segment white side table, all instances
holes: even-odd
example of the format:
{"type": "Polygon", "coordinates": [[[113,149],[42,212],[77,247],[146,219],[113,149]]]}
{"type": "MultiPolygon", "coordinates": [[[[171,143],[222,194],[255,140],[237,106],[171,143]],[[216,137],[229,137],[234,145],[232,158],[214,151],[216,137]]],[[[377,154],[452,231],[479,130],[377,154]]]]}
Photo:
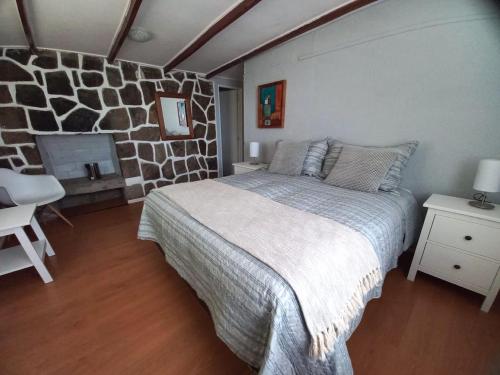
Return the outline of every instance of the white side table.
{"type": "Polygon", "coordinates": [[[264,163],[252,164],[248,162],[240,162],[238,163],[233,163],[234,173],[235,174],[240,174],[247,173],[253,171],[262,169],[266,169],[269,165],[264,163]]]}
{"type": "Polygon", "coordinates": [[[470,206],[467,199],[434,194],[423,204],[428,210],[407,279],[414,282],[417,271],[421,271],[481,294],[486,297],[481,307],[482,311],[488,312],[494,301],[500,288],[500,205],[495,205],[494,210],[484,210],[470,206]]]}
{"type": "Polygon", "coordinates": [[[0,237],[14,234],[19,241],[20,245],[8,248],[0,251],[0,275],[2,275],[29,267],[34,266],[45,283],[54,281],[43,262],[43,260],[46,252],[48,256],[56,255],[34,216],[36,205],[34,204],[25,205],[2,209],[0,211],[0,237]],[[38,240],[32,243],[29,239],[24,230],[26,225],[30,225],[35,233],[38,240]]]}

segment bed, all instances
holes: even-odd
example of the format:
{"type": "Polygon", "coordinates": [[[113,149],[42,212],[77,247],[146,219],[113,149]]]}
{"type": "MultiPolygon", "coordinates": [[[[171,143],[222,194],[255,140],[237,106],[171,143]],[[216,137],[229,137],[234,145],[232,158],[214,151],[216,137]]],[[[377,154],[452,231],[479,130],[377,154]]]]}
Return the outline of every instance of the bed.
{"type": "MultiPolygon", "coordinates": [[[[207,228],[178,207],[157,189],[150,192],[145,201],[138,234],[139,239],[156,241],[165,253],[166,260],[187,281],[209,308],[218,335],[238,357],[264,374],[351,374],[353,370],[347,349],[346,342],[361,320],[362,311],[350,321],[348,331],[336,340],[334,349],[325,360],[312,359],[309,353],[310,338],[294,291],[282,277],[268,266],[207,228]]],[[[220,178],[216,181],[241,189],[248,190],[285,205],[339,222],[363,234],[372,245],[379,260],[383,276],[396,266],[399,255],[411,245],[415,238],[415,229],[419,220],[416,200],[410,192],[400,188],[396,194],[387,192],[369,193],[340,188],[325,184],[317,178],[303,176],[293,177],[261,171],[220,178]]],[[[364,296],[364,303],[381,295],[381,286],[377,286],[364,296]]]]}

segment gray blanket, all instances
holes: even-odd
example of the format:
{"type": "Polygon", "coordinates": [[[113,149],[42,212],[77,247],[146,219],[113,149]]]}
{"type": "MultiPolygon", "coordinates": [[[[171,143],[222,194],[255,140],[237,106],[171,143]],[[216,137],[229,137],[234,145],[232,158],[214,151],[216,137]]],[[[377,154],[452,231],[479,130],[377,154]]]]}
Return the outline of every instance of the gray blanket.
{"type": "MultiPolygon", "coordinates": [[[[358,324],[361,316],[351,322],[349,332],[338,340],[334,352],[324,361],[312,360],[308,354],[310,338],[302,317],[300,308],[292,289],[277,273],[241,249],[229,243],[178,209],[163,195],[153,191],[147,196],[139,229],[139,238],[157,241],[164,251],[167,260],[192,287],[209,308],[219,337],[242,359],[254,367],[260,368],[260,374],[352,374],[352,368],[345,342],[358,324]]],[[[396,266],[398,256],[413,242],[418,211],[415,200],[411,194],[401,190],[400,196],[380,192],[375,194],[359,192],[333,187],[310,177],[289,177],[260,171],[223,178],[218,180],[239,188],[250,190],[281,203],[335,220],[363,233],[372,244],[379,258],[384,274],[396,266]]],[[[380,296],[381,290],[377,287],[366,296],[366,300],[380,296]]]]}

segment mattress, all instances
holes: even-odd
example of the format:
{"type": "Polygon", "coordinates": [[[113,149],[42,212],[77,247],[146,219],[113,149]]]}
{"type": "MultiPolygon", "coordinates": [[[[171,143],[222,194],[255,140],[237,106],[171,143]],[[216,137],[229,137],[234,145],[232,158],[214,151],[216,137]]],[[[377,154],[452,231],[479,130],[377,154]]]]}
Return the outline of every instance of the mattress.
{"type": "MultiPolygon", "coordinates": [[[[361,320],[362,312],[351,322],[349,331],[338,339],[333,352],[323,361],[313,359],[308,355],[310,339],[296,296],[290,286],[273,270],[240,248],[228,242],[192,218],[156,190],[151,190],[145,201],[138,234],[139,238],[157,242],[164,251],[166,259],[192,287],[209,308],[218,335],[238,357],[265,374],[352,374],[352,367],[346,346],[346,342],[361,320]]],[[[415,239],[419,210],[415,199],[409,191],[401,190],[396,194],[384,192],[368,193],[339,188],[328,185],[315,178],[306,176],[292,177],[261,171],[256,171],[217,179],[222,182],[238,188],[249,190],[280,203],[337,221],[360,232],[371,242],[379,260],[384,275],[396,266],[399,255],[411,245],[415,239]]],[[[376,287],[365,298],[365,303],[381,295],[381,287],[376,287]]]]}

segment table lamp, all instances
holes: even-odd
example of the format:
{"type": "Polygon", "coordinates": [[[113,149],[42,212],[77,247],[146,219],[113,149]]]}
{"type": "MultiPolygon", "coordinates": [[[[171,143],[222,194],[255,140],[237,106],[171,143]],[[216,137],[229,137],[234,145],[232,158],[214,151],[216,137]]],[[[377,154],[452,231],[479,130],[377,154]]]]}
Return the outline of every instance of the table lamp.
{"type": "Polygon", "coordinates": [[[258,165],[258,159],[260,150],[260,146],[259,142],[250,142],[249,145],[249,155],[251,159],[250,164],[256,165],[257,163],[258,165]]]}
{"type": "Polygon", "coordinates": [[[471,206],[482,209],[495,209],[494,205],[487,201],[487,192],[500,192],[500,159],[482,159],[479,163],[474,182],[473,189],[481,192],[473,195],[474,200],[468,202],[471,206]]]}

